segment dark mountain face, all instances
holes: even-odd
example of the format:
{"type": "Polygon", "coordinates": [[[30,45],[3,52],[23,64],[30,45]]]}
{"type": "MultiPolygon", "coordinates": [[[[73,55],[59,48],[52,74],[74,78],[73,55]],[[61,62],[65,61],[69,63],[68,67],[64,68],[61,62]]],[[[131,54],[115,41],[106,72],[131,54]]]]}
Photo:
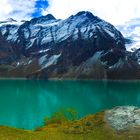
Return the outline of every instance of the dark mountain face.
{"type": "Polygon", "coordinates": [[[140,78],[139,73],[135,76],[134,71],[135,73],[139,72],[139,66],[137,59],[132,59],[132,54],[128,53],[125,48],[125,41],[121,33],[112,25],[95,16],[89,12],[79,12],[78,14],[70,16],[69,18],[65,20],[55,19],[51,14],[23,22],[19,22],[12,20],[12,24],[11,22],[0,23],[0,41],[1,39],[0,48],[0,59],[1,69],[5,68],[5,71],[0,73],[1,77],[16,77],[39,78],[90,78],[97,79],[136,78],[140,78]],[[1,53],[6,54],[6,58],[1,57],[1,53]],[[123,73],[126,69],[128,72],[125,77],[123,73]]]}

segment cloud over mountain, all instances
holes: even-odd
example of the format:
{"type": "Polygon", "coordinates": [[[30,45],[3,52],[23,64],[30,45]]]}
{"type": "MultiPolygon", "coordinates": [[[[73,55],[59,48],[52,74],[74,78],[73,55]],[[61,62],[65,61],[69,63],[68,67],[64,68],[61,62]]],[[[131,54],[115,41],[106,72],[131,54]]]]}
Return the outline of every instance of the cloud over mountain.
{"type": "Polygon", "coordinates": [[[31,18],[33,13],[34,13],[35,9],[36,0],[23,0],[25,1],[21,0],[0,0],[0,18],[1,20],[4,19],[11,17],[19,20],[20,19],[27,19],[31,18]]]}
{"type": "Polygon", "coordinates": [[[122,23],[130,19],[135,18],[140,16],[140,7],[139,0],[88,0],[84,1],[78,0],[48,0],[50,6],[45,10],[43,10],[43,14],[50,13],[51,13],[58,18],[65,18],[71,15],[72,14],[74,14],[79,11],[84,10],[88,10],[92,12],[94,14],[114,24],[117,24],[122,23]]]}
{"type": "Polygon", "coordinates": [[[51,13],[57,18],[62,18],[62,19],[66,18],[72,14],[74,14],[80,11],[90,11],[94,14],[112,23],[113,24],[119,24],[124,22],[130,19],[139,17],[140,15],[140,7],[139,0],[88,0],[84,1],[78,0],[23,0],[0,0],[0,20],[8,18],[13,18],[18,20],[23,19],[29,19],[35,16],[40,16],[41,14],[41,10],[43,15],[50,13],[51,13]],[[48,5],[49,2],[49,7],[48,5]]]}

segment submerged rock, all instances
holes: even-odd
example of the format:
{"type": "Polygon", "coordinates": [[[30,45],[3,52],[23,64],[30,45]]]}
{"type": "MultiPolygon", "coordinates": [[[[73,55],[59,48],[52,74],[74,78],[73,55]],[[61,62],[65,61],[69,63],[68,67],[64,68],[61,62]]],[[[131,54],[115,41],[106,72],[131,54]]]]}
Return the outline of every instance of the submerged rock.
{"type": "Polygon", "coordinates": [[[105,119],[108,124],[114,129],[118,131],[131,130],[136,130],[140,128],[140,108],[132,106],[126,106],[122,107],[115,107],[114,109],[108,110],[105,112],[105,119]]]}

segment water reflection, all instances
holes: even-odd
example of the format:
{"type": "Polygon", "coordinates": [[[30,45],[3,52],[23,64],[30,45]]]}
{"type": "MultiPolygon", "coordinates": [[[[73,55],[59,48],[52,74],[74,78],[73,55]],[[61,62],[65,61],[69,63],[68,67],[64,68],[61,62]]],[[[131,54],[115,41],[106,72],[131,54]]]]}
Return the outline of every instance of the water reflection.
{"type": "Polygon", "coordinates": [[[8,125],[13,126],[19,128],[32,129],[43,124],[43,120],[45,116],[50,116],[54,112],[61,108],[74,108],[80,113],[80,117],[84,116],[88,114],[95,113],[102,110],[116,106],[125,105],[131,105],[140,106],[140,82],[116,82],[94,81],[38,81],[16,80],[1,80],[0,83],[0,125],[8,125]]]}

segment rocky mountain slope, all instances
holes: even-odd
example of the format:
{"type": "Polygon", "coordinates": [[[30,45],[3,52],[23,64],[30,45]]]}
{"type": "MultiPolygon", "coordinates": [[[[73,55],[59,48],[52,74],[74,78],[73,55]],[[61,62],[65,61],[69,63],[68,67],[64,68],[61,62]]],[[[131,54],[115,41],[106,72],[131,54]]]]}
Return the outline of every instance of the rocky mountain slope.
{"type": "Polygon", "coordinates": [[[140,79],[140,66],[138,62],[138,53],[134,53],[126,51],[125,44],[125,40],[121,33],[112,25],[89,12],[84,12],[84,11],[71,16],[64,20],[56,19],[51,14],[44,16],[32,19],[29,21],[23,21],[19,22],[13,19],[8,19],[4,22],[0,22],[0,77],[10,77],[33,78],[46,78],[61,78],[59,79],[69,78],[80,79],[78,78],[103,79],[140,79]]]}

